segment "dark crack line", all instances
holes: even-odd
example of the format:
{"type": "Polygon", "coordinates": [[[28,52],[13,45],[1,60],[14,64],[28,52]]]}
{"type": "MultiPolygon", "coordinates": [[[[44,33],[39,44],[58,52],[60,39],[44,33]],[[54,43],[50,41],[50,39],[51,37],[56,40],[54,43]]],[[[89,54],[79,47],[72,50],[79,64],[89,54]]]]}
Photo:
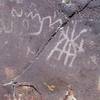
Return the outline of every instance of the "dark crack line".
{"type": "MultiPolygon", "coordinates": [[[[81,10],[73,12],[73,14],[71,14],[68,18],[68,20],[58,27],[56,30],[51,36],[48,40],[44,45],[42,49],[40,50],[39,48],[38,51],[36,53],[34,58],[36,59],[42,52],[48,44],[54,37],[60,29],[64,27],[70,20],[74,15],[78,14],[84,10],[86,7],[87,9],[87,6],[94,0],[90,0],[81,10]]],[[[17,80],[19,77],[18,76],[20,76],[26,72],[31,66],[33,63],[32,61],[30,64],[29,62],[25,69],[21,74],[15,77],[13,81],[17,80]]]]}
{"type": "MultiPolygon", "coordinates": [[[[58,27],[48,40],[43,46],[41,46],[43,47],[38,50],[33,58],[36,60],[38,60],[36,58],[40,56],[40,55],[44,50],[49,43],[55,36],[60,30],[61,29],[66,25],[67,25],[67,24],[71,19],[71,18],[77,14],[78,14],[88,7],[88,5],[94,0],[89,0],[91,1],[88,1],[86,5],[81,9],[72,13],[68,18],[68,20],[58,27]]],[[[28,66],[27,64],[25,70],[22,71],[21,74],[18,75],[12,80],[8,83],[4,83],[10,85],[14,85],[12,84],[19,78],[27,71],[31,68],[33,63],[35,62],[34,61],[30,62],[29,61],[28,66]]],[[[4,86],[4,84],[1,85],[0,86],[4,86]]]]}
{"type": "Polygon", "coordinates": [[[44,45],[42,49],[39,51],[38,52],[36,57],[38,57],[42,52],[48,44],[55,36],[59,31],[61,29],[65,26],[67,25],[67,24],[71,19],[73,17],[77,14],[78,14],[88,7],[89,4],[93,1],[95,0],[89,0],[83,8],[82,6],[82,9],[76,11],[71,14],[68,18],[66,22],[65,22],[60,26],[56,29],[56,30],[51,36],[48,40],[44,45]]]}
{"type": "Polygon", "coordinates": [[[89,4],[93,1],[95,0],[89,0],[85,6],[80,10],[78,11],[79,13],[83,11],[84,9],[88,7],[89,4]]]}
{"type": "MultiPolygon", "coordinates": [[[[88,7],[89,4],[93,1],[95,0],[91,0],[89,1],[88,1],[86,5],[81,9],[72,13],[68,18],[68,20],[58,27],[56,30],[51,36],[48,40],[42,47],[43,48],[38,49],[36,53],[34,58],[36,59],[36,58],[40,56],[40,55],[44,50],[49,43],[55,36],[59,31],[61,29],[66,25],[67,25],[67,24],[71,19],[74,15],[78,14],[88,7]]],[[[25,73],[31,66],[34,62],[30,64],[29,67],[28,67],[23,71],[21,75],[25,73]]],[[[18,79],[18,78],[17,77],[17,79],[18,79]]]]}

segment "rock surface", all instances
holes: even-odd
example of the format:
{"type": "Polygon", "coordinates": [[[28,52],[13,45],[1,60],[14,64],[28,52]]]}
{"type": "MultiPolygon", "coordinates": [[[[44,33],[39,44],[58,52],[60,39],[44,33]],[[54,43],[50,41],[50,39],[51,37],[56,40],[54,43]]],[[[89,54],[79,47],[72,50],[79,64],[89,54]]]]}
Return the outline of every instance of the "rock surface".
{"type": "MultiPolygon", "coordinates": [[[[63,6],[60,0],[0,0],[0,85],[0,100],[14,100],[14,95],[13,85],[17,85],[15,84],[8,84],[9,82],[13,82],[29,84],[33,85],[41,92],[43,100],[63,100],[64,94],[68,84],[72,85],[75,91],[75,97],[79,100],[100,100],[100,66],[99,68],[100,60],[100,0],[91,0],[91,2],[88,0],[72,0],[70,5],[68,4],[63,6]],[[62,24],[67,21],[69,22],[62,27],[58,29],[62,24]],[[74,12],[78,12],[72,16],[71,16],[74,12]],[[89,1],[89,3],[85,8],[85,6],[89,1]]],[[[19,100],[30,100],[24,98],[17,94],[17,88],[16,91],[16,98],[19,100]]],[[[35,99],[37,100],[41,100],[40,98],[35,99]]]]}

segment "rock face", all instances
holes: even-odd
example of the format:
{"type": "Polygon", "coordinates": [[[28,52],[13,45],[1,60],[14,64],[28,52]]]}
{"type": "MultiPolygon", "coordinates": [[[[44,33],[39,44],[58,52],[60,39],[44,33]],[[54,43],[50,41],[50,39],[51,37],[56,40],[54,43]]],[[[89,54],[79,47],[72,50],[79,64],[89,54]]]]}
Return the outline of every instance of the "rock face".
{"type": "Polygon", "coordinates": [[[65,91],[68,85],[71,84],[75,91],[75,97],[79,100],[100,100],[100,66],[99,68],[100,60],[100,0],[71,0],[71,4],[62,4],[60,0],[0,0],[0,100],[34,100],[34,98],[37,100],[63,100],[64,94],[65,96],[65,91]],[[62,26],[63,22],[65,24],[62,26]]]}

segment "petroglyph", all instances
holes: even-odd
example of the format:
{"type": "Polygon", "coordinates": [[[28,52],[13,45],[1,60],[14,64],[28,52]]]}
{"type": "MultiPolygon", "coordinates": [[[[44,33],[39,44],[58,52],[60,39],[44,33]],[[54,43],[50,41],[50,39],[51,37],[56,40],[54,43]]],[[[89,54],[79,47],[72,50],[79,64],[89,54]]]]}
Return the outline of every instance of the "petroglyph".
{"type": "Polygon", "coordinates": [[[96,44],[95,43],[94,41],[90,41],[89,43],[91,48],[92,47],[96,44]]]}
{"type": "Polygon", "coordinates": [[[23,27],[27,30],[29,29],[29,21],[26,19],[24,19],[22,23],[23,23],[23,27]]]}
{"type": "Polygon", "coordinates": [[[19,83],[11,81],[11,82],[4,84],[3,83],[4,88],[5,86],[9,86],[13,89],[13,93],[8,93],[8,92],[3,95],[3,97],[7,100],[41,100],[38,98],[42,97],[40,96],[41,92],[32,84],[27,83],[29,82],[23,82],[19,83]]]}
{"type": "Polygon", "coordinates": [[[7,46],[9,42],[8,41],[4,41],[4,43],[1,47],[0,49],[5,49],[3,48],[7,46]]]}
{"type": "Polygon", "coordinates": [[[57,16],[57,12],[55,10],[54,15],[54,20],[57,16]]]}
{"type": "Polygon", "coordinates": [[[84,41],[82,38],[79,44],[75,41],[78,40],[81,36],[82,34],[87,32],[89,30],[85,29],[83,29],[78,33],[79,34],[75,36],[76,31],[78,22],[76,21],[72,21],[73,27],[72,31],[71,32],[69,25],[66,30],[65,32],[62,28],[61,34],[62,33],[60,36],[59,40],[56,45],[51,51],[47,58],[48,61],[52,56],[53,56],[55,52],[59,52],[57,60],[59,61],[63,55],[64,54],[66,54],[64,61],[64,65],[67,65],[71,67],[73,64],[73,63],[75,60],[79,52],[84,52],[83,45],[84,45],[84,41]],[[61,48],[58,46],[62,45],[64,41],[65,41],[65,42],[62,48],[61,48]],[[71,34],[71,37],[68,36],[68,34],[71,34]],[[69,60],[71,57],[71,61],[69,63],[69,60]]]}
{"type": "Polygon", "coordinates": [[[26,56],[28,56],[30,54],[34,55],[36,53],[34,52],[29,48],[31,47],[27,47],[27,51],[26,56]]]}
{"type": "Polygon", "coordinates": [[[4,25],[4,32],[7,33],[12,33],[13,31],[13,21],[11,21],[8,25],[4,25]]]}
{"type": "Polygon", "coordinates": [[[57,19],[57,20],[53,22],[51,16],[47,16],[42,18],[41,17],[39,13],[36,13],[34,16],[33,12],[30,12],[27,16],[28,19],[29,17],[33,20],[36,18],[38,18],[37,22],[38,20],[40,24],[39,30],[36,32],[28,33],[31,35],[40,35],[43,29],[43,25],[45,20],[49,20],[49,26],[51,29],[53,25],[58,24],[56,23],[62,24],[62,20],[61,19],[57,19]]]}
{"type": "Polygon", "coordinates": [[[2,32],[9,33],[13,32],[13,21],[9,22],[8,21],[8,25],[4,20],[0,19],[0,34],[2,34],[2,32]]]}
{"type": "Polygon", "coordinates": [[[15,17],[20,17],[18,18],[22,17],[23,13],[23,10],[21,8],[20,11],[18,11],[14,8],[12,8],[11,13],[12,16],[15,17]]]}
{"type": "Polygon", "coordinates": [[[92,62],[96,65],[97,65],[97,57],[95,56],[91,56],[90,58],[92,62]]]}
{"type": "MultiPolygon", "coordinates": [[[[24,9],[20,9],[12,8],[11,13],[12,17],[18,18],[22,18],[22,25],[21,26],[27,31],[28,35],[36,35],[36,36],[41,34],[42,30],[43,30],[44,22],[45,21],[49,21],[48,27],[51,29],[53,27],[54,27],[55,24],[62,24],[62,20],[60,19],[53,18],[56,19],[54,22],[51,16],[41,17],[41,15],[40,15],[38,10],[36,8],[32,11],[28,10],[30,11],[28,12],[27,13],[22,10],[24,9]],[[31,29],[36,28],[33,30],[31,29]],[[38,24],[38,28],[37,26],[38,24]]],[[[56,17],[55,14],[54,17],[56,17]]]]}

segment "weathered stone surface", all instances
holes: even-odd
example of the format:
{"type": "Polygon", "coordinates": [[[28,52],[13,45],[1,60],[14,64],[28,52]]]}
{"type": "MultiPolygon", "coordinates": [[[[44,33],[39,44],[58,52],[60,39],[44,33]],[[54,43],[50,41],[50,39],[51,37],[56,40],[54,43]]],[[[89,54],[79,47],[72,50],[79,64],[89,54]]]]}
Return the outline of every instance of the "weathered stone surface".
{"type": "MultiPolygon", "coordinates": [[[[64,96],[67,85],[70,84],[74,87],[77,100],[100,100],[100,66],[99,68],[100,60],[100,27],[99,29],[100,23],[100,0],[93,0],[81,11],[80,10],[87,4],[89,0],[72,0],[72,5],[63,5],[67,7],[63,9],[63,7],[60,0],[0,0],[0,85],[0,100],[11,100],[9,99],[16,100],[12,98],[13,92],[13,84],[5,85],[10,82],[14,81],[18,83],[33,84],[42,94],[43,100],[62,100],[64,96]],[[70,16],[68,23],[61,28],[57,28],[67,21],[67,16],[70,16]],[[75,11],[80,11],[79,13],[75,13],[74,16],[71,16],[75,11]],[[67,8],[69,9],[67,12],[67,8]]],[[[17,97],[18,100],[18,94],[17,97]]],[[[22,99],[23,100],[26,98],[22,99]]]]}

